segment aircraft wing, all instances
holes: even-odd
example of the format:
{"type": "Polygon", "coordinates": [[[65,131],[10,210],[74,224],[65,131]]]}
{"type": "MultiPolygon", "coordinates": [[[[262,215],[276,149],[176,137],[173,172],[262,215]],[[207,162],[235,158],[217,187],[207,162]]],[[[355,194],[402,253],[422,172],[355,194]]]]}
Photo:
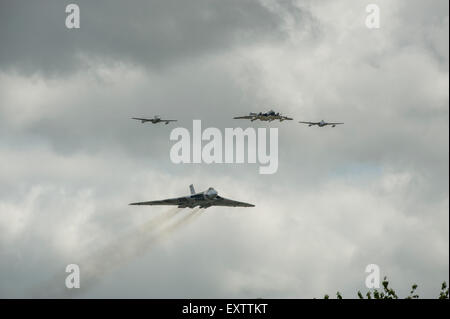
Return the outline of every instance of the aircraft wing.
{"type": "Polygon", "coordinates": [[[282,119],[285,120],[292,120],[294,119],[286,116],[282,116],[282,119]]]}
{"type": "Polygon", "coordinates": [[[338,125],[343,124],[345,123],[339,122],[334,123],[330,122],[331,123],[327,123],[327,125],[338,125]]]}
{"type": "Polygon", "coordinates": [[[176,122],[177,120],[170,119],[170,120],[161,119],[160,121],[163,122],[176,122]]]}
{"type": "Polygon", "coordinates": [[[149,201],[143,202],[139,202],[131,203],[128,205],[178,205],[183,203],[186,202],[186,198],[182,197],[178,198],[168,199],[163,200],[149,201]]]}
{"type": "Polygon", "coordinates": [[[317,125],[320,123],[318,122],[309,122],[299,121],[299,123],[307,124],[312,125],[317,125]]]}
{"type": "Polygon", "coordinates": [[[255,207],[255,205],[243,202],[236,201],[224,198],[220,196],[216,196],[215,200],[211,203],[211,206],[219,206],[238,207],[255,207]]]}
{"type": "Polygon", "coordinates": [[[255,117],[253,116],[247,115],[249,116],[241,116],[235,117],[232,119],[252,119],[255,117]]]}
{"type": "Polygon", "coordinates": [[[151,121],[154,119],[143,118],[139,118],[133,117],[132,119],[136,120],[145,121],[151,121]]]}

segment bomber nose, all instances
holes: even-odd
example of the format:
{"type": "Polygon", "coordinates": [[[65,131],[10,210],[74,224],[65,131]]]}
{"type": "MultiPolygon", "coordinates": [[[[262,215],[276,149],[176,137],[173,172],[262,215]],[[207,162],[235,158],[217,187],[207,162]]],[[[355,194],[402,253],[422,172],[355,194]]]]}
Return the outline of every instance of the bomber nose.
{"type": "Polygon", "coordinates": [[[208,198],[215,198],[218,194],[218,193],[215,189],[211,187],[211,188],[208,189],[207,194],[208,198]]]}

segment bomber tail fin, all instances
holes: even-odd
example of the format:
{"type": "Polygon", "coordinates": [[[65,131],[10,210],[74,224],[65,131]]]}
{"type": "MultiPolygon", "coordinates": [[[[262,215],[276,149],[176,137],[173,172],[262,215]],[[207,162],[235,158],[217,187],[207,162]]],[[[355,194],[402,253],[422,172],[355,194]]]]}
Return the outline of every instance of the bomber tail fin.
{"type": "Polygon", "coordinates": [[[195,194],[195,190],[193,184],[192,184],[189,186],[191,195],[194,195],[195,194]]]}

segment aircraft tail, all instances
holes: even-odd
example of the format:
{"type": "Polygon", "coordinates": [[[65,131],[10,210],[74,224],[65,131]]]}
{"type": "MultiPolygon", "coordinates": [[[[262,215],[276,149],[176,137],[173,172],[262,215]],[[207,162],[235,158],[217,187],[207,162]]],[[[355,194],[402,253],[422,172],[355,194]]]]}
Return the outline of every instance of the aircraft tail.
{"type": "Polygon", "coordinates": [[[192,184],[189,186],[191,195],[194,195],[195,194],[195,190],[193,184],[192,184]]]}

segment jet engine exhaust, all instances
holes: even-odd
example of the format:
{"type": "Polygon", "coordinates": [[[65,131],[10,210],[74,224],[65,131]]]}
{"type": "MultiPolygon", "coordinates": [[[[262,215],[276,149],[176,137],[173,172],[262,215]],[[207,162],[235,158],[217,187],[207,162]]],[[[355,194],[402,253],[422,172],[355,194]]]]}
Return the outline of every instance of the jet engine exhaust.
{"type": "Polygon", "coordinates": [[[35,298],[66,298],[75,297],[80,293],[88,291],[102,280],[106,274],[121,267],[146,253],[155,244],[177,230],[191,222],[200,215],[200,207],[195,208],[180,218],[174,217],[184,209],[175,207],[158,216],[153,218],[147,222],[113,241],[102,248],[86,256],[79,261],[73,259],[71,262],[79,265],[80,269],[80,289],[66,289],[64,282],[65,278],[68,274],[62,269],[60,274],[52,278],[41,286],[35,288],[33,294],[35,298]],[[160,229],[156,229],[167,223],[169,224],[160,229]]]}

